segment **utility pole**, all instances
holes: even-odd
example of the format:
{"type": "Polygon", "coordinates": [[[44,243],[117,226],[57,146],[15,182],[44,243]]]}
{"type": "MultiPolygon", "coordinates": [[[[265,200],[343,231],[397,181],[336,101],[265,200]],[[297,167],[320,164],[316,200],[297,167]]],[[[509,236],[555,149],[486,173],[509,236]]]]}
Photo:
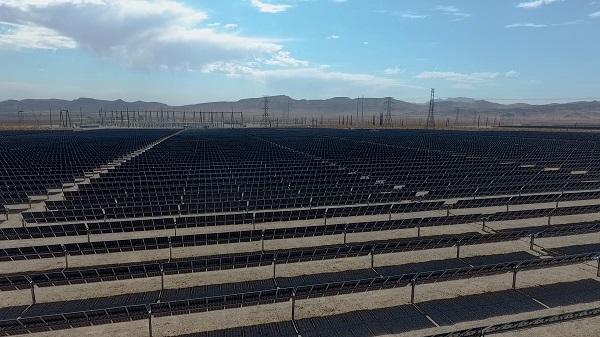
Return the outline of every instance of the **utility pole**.
{"type": "Polygon", "coordinates": [[[364,96],[362,96],[361,101],[361,122],[363,122],[364,118],[364,96]]]}
{"type": "Polygon", "coordinates": [[[269,98],[266,96],[264,96],[263,101],[263,110],[262,123],[264,126],[265,127],[270,127],[271,125],[269,113],[269,98]]]}
{"type": "Polygon", "coordinates": [[[454,125],[455,124],[456,127],[458,124],[459,120],[460,108],[456,108],[456,117],[454,125]]]}
{"type": "Polygon", "coordinates": [[[392,125],[392,97],[386,97],[386,101],[385,106],[386,107],[385,124],[386,126],[391,127],[392,125]]]}
{"type": "Polygon", "coordinates": [[[287,119],[286,123],[289,124],[290,118],[290,107],[291,99],[292,98],[288,97],[287,106],[287,114],[286,119],[287,119]]]}
{"type": "Polygon", "coordinates": [[[435,129],[435,120],[434,116],[435,102],[435,89],[431,88],[431,96],[429,104],[429,111],[426,123],[426,128],[429,129],[435,129]]]}

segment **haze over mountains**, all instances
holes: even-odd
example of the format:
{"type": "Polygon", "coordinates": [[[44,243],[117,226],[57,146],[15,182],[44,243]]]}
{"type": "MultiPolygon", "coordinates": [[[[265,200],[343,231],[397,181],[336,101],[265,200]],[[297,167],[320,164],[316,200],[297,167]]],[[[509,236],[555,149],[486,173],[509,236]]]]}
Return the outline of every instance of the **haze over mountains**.
{"type": "MultiPolygon", "coordinates": [[[[87,98],[80,98],[74,100],[44,99],[7,100],[0,103],[0,116],[5,118],[17,117],[17,111],[21,110],[26,114],[46,114],[50,110],[69,109],[72,113],[82,110],[85,115],[96,114],[101,108],[105,111],[117,110],[142,111],[176,110],[197,111],[241,111],[249,115],[262,114],[263,98],[250,98],[232,102],[213,102],[179,106],[172,106],[158,102],[128,102],[121,100],[110,101],[87,98]]],[[[535,105],[522,103],[510,104],[502,104],[481,100],[460,97],[440,100],[436,101],[436,115],[440,118],[455,119],[458,112],[459,118],[474,118],[481,115],[491,118],[533,120],[531,119],[548,120],[590,121],[600,120],[600,101],[590,101],[554,104],[535,105]]],[[[270,114],[275,118],[284,118],[287,114],[289,104],[290,116],[335,118],[346,115],[363,115],[366,119],[385,111],[385,98],[365,98],[364,101],[355,98],[339,97],[322,100],[298,100],[281,95],[269,97],[270,114]]],[[[426,118],[428,105],[397,100],[393,100],[393,114],[395,118],[426,118]]]]}

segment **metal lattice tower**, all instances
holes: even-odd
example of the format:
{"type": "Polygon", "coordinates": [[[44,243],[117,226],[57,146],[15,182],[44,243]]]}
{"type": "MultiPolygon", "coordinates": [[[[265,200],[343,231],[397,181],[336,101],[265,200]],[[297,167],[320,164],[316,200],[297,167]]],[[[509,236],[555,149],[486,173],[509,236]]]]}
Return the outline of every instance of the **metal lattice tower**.
{"type": "Polygon", "coordinates": [[[271,125],[271,123],[269,113],[269,100],[267,96],[266,95],[263,99],[263,108],[262,125],[265,127],[270,127],[271,125]]]}
{"type": "Polygon", "coordinates": [[[386,113],[384,123],[384,125],[392,127],[392,105],[393,104],[392,97],[386,97],[385,103],[386,113]]]}
{"type": "Polygon", "coordinates": [[[435,129],[435,120],[434,116],[435,102],[435,89],[431,88],[431,96],[429,104],[429,111],[426,123],[426,128],[431,129],[435,129]]]}

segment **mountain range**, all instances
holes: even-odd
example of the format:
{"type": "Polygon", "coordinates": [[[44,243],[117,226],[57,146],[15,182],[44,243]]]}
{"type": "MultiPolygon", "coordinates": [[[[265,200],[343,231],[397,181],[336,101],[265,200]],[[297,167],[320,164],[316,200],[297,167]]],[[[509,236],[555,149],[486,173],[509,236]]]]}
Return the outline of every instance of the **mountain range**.
{"type": "MultiPolygon", "coordinates": [[[[101,108],[105,111],[119,110],[140,111],[174,111],[242,111],[246,115],[259,115],[263,113],[264,98],[251,98],[230,102],[225,101],[173,106],[158,102],[146,102],[142,101],[128,102],[119,99],[113,101],[88,98],[79,98],[74,100],[46,99],[7,100],[0,102],[0,119],[17,119],[17,112],[22,110],[24,115],[45,115],[51,110],[57,112],[61,109],[67,109],[76,114],[82,111],[84,115],[96,115],[101,108]]],[[[593,121],[600,120],[600,101],[587,101],[538,105],[522,103],[510,104],[503,104],[482,100],[460,97],[434,101],[436,118],[454,120],[457,116],[461,119],[472,119],[478,117],[523,120],[548,120],[593,121]]],[[[361,99],[342,97],[319,100],[293,99],[287,96],[281,95],[268,97],[269,112],[273,118],[285,118],[289,112],[290,117],[320,117],[336,119],[342,116],[362,116],[369,119],[386,111],[386,98],[367,98],[361,99]]],[[[395,118],[427,118],[429,103],[414,103],[398,100],[392,100],[392,113],[395,118]]]]}

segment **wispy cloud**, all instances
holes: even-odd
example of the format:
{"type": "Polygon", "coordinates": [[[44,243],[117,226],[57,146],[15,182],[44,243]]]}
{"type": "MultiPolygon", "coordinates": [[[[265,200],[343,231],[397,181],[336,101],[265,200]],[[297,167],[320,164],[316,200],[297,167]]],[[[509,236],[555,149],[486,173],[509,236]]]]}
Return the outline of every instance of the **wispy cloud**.
{"type": "Polygon", "coordinates": [[[522,2],[516,5],[517,8],[534,9],[538,8],[558,2],[562,2],[564,0],[533,0],[535,1],[530,1],[522,2]]]}
{"type": "Polygon", "coordinates": [[[520,77],[521,73],[515,70],[510,70],[503,75],[508,78],[516,78],[520,77]]]}
{"type": "Polygon", "coordinates": [[[472,15],[454,6],[450,5],[440,5],[435,7],[435,10],[440,12],[446,15],[453,16],[459,18],[464,18],[469,17],[472,15]]]}
{"type": "Polygon", "coordinates": [[[4,32],[0,34],[0,49],[10,49],[14,48],[21,49],[46,49],[51,50],[77,48],[77,42],[70,38],[62,35],[51,29],[39,26],[17,24],[5,22],[0,22],[0,27],[5,26],[4,32]]]}
{"type": "Polygon", "coordinates": [[[499,76],[499,72],[479,72],[469,73],[449,72],[427,71],[428,72],[423,72],[417,75],[416,78],[428,80],[435,79],[443,80],[456,83],[467,84],[474,84],[486,82],[494,79],[499,76]]]}
{"type": "Polygon", "coordinates": [[[600,18],[600,11],[599,11],[589,14],[590,17],[595,18],[600,18]]]}
{"type": "Polygon", "coordinates": [[[373,12],[380,14],[384,14],[393,16],[398,17],[404,19],[423,19],[428,17],[428,15],[423,14],[412,11],[397,11],[382,9],[380,10],[376,10],[373,12]]]}
{"type": "Polygon", "coordinates": [[[326,38],[330,40],[335,39],[340,39],[340,36],[338,35],[332,34],[334,35],[330,35],[326,38]]]}
{"type": "Polygon", "coordinates": [[[285,4],[279,4],[267,3],[260,0],[251,0],[251,2],[252,6],[256,7],[260,12],[267,13],[277,13],[284,12],[291,8],[292,6],[293,5],[285,4]]]}
{"type": "Polygon", "coordinates": [[[401,74],[405,72],[405,70],[398,67],[399,66],[395,66],[393,67],[392,67],[384,69],[384,74],[387,75],[397,75],[401,74]]]}
{"type": "Polygon", "coordinates": [[[510,24],[505,26],[505,28],[544,28],[549,26],[545,24],[527,23],[513,23],[515,24],[510,24]]]}
{"type": "Polygon", "coordinates": [[[584,21],[582,20],[574,20],[572,21],[568,21],[557,23],[544,24],[538,23],[517,23],[506,25],[505,28],[538,28],[557,27],[566,26],[579,25],[584,23],[584,21]]]}

